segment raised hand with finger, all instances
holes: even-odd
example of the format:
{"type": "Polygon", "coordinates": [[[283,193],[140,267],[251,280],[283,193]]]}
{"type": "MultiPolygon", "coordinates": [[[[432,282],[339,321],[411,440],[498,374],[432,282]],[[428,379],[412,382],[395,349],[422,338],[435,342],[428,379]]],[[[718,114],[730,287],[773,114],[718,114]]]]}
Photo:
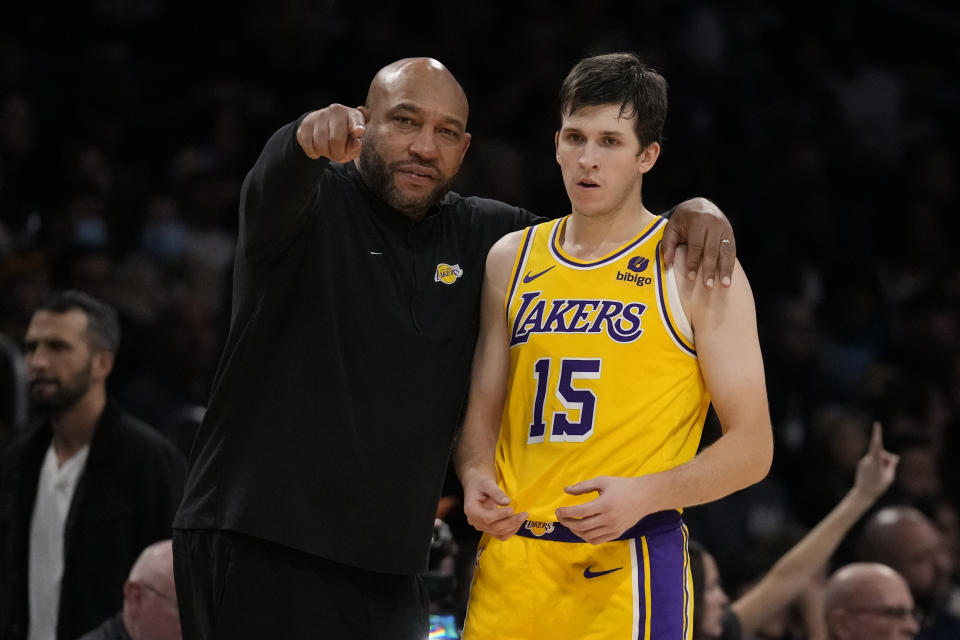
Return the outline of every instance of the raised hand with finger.
{"type": "Polygon", "coordinates": [[[326,158],[335,162],[348,162],[357,158],[361,152],[363,138],[368,117],[368,113],[365,107],[352,108],[335,103],[323,109],[311,112],[303,118],[296,132],[297,141],[305,154],[312,159],[326,158]]]}
{"type": "Polygon", "coordinates": [[[872,433],[868,450],[858,463],[855,482],[853,490],[872,502],[881,496],[890,486],[894,480],[899,460],[899,456],[884,449],[882,437],[882,425],[878,422],[874,422],[872,426],[872,433]]]}

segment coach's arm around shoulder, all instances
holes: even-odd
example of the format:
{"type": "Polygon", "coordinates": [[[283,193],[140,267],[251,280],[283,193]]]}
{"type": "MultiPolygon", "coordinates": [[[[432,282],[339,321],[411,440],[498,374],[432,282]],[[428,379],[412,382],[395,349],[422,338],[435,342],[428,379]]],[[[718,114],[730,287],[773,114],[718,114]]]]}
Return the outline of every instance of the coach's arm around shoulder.
{"type": "MultiPolygon", "coordinates": [[[[558,520],[588,542],[597,543],[613,540],[644,516],[661,510],[674,509],[710,502],[760,481],[766,476],[772,463],[773,441],[753,296],[745,274],[737,261],[730,287],[706,287],[700,278],[676,277],[683,309],[693,329],[699,366],[723,430],[722,436],[690,461],[668,470],[634,478],[602,476],[586,480],[567,488],[567,492],[576,495],[598,492],[599,497],[580,505],[557,509],[558,520]]],[[[685,258],[682,246],[678,251],[676,263],[683,265],[685,258]]]]}
{"type": "Polygon", "coordinates": [[[517,231],[504,236],[491,249],[487,258],[482,291],[480,326],[473,363],[467,409],[463,427],[454,454],[454,462],[464,490],[464,510],[469,523],[477,529],[491,534],[502,540],[514,535],[529,514],[524,512],[515,514],[510,499],[497,484],[495,469],[495,453],[506,393],[509,359],[509,346],[504,307],[511,267],[523,232],[517,231]]]}

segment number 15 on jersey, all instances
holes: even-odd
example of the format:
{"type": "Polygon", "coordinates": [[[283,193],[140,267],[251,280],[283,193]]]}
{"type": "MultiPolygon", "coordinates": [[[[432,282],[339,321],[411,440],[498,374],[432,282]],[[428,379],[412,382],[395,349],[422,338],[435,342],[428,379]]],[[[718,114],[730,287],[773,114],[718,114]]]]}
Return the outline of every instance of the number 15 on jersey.
{"type": "Polygon", "coordinates": [[[528,444],[541,443],[546,440],[549,421],[549,441],[554,442],[583,442],[592,435],[596,413],[597,396],[591,389],[577,388],[574,384],[576,380],[587,379],[599,379],[601,371],[601,358],[559,358],[560,369],[556,387],[552,390],[564,409],[555,411],[549,416],[545,415],[545,406],[551,374],[551,368],[556,365],[554,358],[541,358],[535,362],[533,376],[536,383],[536,392],[533,410],[533,416],[527,440],[528,444]],[[579,420],[573,421],[569,418],[572,412],[579,412],[579,420]]]}

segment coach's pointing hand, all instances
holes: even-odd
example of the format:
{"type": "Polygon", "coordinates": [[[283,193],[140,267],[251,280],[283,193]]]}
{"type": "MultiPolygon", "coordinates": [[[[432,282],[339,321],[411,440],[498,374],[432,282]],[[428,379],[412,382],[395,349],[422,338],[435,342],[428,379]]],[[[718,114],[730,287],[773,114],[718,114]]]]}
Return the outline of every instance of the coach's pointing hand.
{"type": "Polygon", "coordinates": [[[336,162],[349,162],[358,157],[361,149],[368,113],[365,107],[353,108],[334,103],[323,109],[309,113],[301,122],[297,130],[296,138],[300,146],[309,158],[314,159],[324,157],[336,162]]]}
{"type": "Polygon", "coordinates": [[[468,521],[477,530],[491,534],[501,540],[505,540],[514,535],[529,515],[525,511],[516,515],[510,505],[510,498],[505,494],[491,477],[474,475],[464,482],[464,511],[468,521]]]}

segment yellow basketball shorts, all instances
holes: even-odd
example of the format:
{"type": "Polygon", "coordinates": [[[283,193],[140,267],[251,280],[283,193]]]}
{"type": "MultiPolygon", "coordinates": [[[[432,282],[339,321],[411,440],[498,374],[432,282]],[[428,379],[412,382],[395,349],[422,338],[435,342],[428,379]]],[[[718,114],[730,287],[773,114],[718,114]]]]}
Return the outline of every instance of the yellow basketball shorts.
{"type": "MultiPolygon", "coordinates": [[[[542,637],[552,640],[689,640],[692,636],[692,590],[687,545],[688,531],[677,513],[670,511],[672,523],[665,527],[662,516],[645,534],[595,545],[586,543],[558,523],[526,523],[519,533],[504,542],[485,534],[479,543],[464,632],[464,640],[531,640],[542,637]]],[[[626,535],[642,529],[643,520],[626,535]]]]}

